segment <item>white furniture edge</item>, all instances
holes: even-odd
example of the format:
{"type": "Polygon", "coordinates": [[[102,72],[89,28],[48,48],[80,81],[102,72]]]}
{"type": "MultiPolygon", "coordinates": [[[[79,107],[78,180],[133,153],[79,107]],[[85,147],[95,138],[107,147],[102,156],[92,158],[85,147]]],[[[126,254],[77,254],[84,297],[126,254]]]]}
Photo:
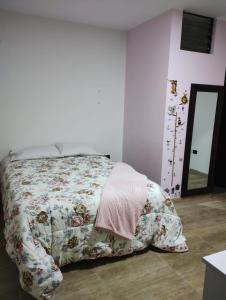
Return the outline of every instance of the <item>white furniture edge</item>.
{"type": "Polygon", "coordinates": [[[207,263],[217,270],[221,272],[222,274],[226,276],[226,250],[225,250],[203,257],[204,262],[207,263]]]}

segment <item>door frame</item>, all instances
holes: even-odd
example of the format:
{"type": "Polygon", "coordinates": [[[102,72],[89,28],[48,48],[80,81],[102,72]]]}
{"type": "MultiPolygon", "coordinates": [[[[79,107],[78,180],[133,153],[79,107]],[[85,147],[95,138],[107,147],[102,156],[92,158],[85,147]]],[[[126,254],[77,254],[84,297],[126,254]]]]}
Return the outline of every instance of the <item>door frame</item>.
{"type": "Polygon", "coordinates": [[[185,146],[183,171],[182,184],[181,195],[182,197],[191,195],[211,192],[213,190],[214,184],[215,167],[217,151],[219,134],[221,119],[224,96],[224,86],[214,85],[195,84],[191,84],[190,100],[188,116],[187,129],[185,146]],[[218,94],[214,126],[212,142],[209,168],[208,179],[207,187],[188,190],[187,187],[190,161],[193,130],[195,113],[196,102],[197,92],[217,92],[218,94]]]}

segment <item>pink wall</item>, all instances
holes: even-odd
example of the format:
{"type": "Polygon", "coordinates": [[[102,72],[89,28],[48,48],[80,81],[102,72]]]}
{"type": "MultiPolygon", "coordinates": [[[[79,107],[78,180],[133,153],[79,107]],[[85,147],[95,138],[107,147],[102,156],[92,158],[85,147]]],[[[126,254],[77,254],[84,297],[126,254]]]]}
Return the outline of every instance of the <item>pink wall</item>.
{"type": "Polygon", "coordinates": [[[180,46],[183,11],[172,10],[132,30],[128,34],[127,44],[126,89],[124,119],[124,129],[123,160],[134,166],[139,171],[146,174],[149,178],[159,183],[174,197],[179,197],[181,187],[187,119],[189,103],[182,104],[181,99],[185,94],[189,100],[191,83],[223,85],[226,65],[226,22],[218,20],[215,27],[213,41],[212,54],[204,54],[180,50],[180,46]],[[177,94],[171,94],[171,80],[177,80],[177,94]],[[175,107],[175,113],[169,113],[170,109],[175,107]]]}
{"type": "Polygon", "coordinates": [[[124,131],[123,160],[133,166],[139,171],[146,174],[150,178],[160,183],[161,177],[163,129],[164,125],[164,116],[169,55],[170,37],[171,12],[168,12],[128,32],[127,47],[126,80],[125,108],[124,110],[124,131]]]}
{"type": "Polygon", "coordinates": [[[182,24],[182,20],[183,12],[174,10],[170,13],[172,13],[172,23],[170,45],[170,52],[169,67],[168,78],[178,78],[178,80],[182,80],[191,83],[195,83],[212,84],[223,85],[224,81],[225,70],[226,64],[226,22],[218,20],[215,25],[214,34],[212,44],[212,54],[207,54],[180,50],[180,45],[182,24]]]}
{"type": "Polygon", "coordinates": [[[180,50],[180,45],[183,13],[180,11],[172,11],[171,14],[172,18],[169,61],[168,80],[177,80],[177,93],[176,97],[170,93],[170,81],[168,81],[166,102],[163,147],[162,174],[161,179],[161,184],[165,190],[169,191],[172,197],[179,197],[180,193],[182,177],[185,142],[189,102],[185,105],[181,105],[181,98],[185,93],[189,96],[191,83],[219,85],[223,85],[226,65],[226,22],[218,20],[215,25],[214,35],[212,43],[212,54],[206,54],[180,50]],[[176,128],[177,131],[175,144],[174,142],[175,116],[169,116],[169,107],[173,106],[175,106],[177,114],[177,119],[180,120],[181,125],[176,128]],[[174,155],[175,166],[172,165],[172,152],[174,155]],[[175,147],[171,147],[173,143],[175,147]]]}

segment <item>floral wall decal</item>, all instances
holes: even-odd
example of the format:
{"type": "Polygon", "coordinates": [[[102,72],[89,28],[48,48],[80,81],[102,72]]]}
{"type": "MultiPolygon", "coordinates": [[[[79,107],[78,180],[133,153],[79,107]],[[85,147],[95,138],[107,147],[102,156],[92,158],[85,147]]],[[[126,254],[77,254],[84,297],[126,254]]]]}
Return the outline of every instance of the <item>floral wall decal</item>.
{"type": "Polygon", "coordinates": [[[170,194],[174,198],[180,197],[182,177],[183,165],[184,151],[185,145],[186,133],[188,110],[188,102],[189,104],[188,95],[190,86],[183,81],[173,80],[168,80],[167,89],[166,109],[165,114],[164,139],[163,148],[162,175],[161,180],[161,184],[166,192],[170,194]]]}

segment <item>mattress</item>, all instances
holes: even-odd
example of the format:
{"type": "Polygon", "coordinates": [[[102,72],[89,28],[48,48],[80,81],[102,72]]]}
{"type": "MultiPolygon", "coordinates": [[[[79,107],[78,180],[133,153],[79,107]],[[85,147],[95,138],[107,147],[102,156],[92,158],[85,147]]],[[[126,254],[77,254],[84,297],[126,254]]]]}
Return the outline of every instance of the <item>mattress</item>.
{"type": "Polygon", "coordinates": [[[145,248],[150,245],[166,251],[175,252],[184,252],[188,250],[185,238],[182,233],[182,226],[181,221],[177,214],[173,203],[167,194],[163,191],[159,185],[149,180],[147,182],[148,196],[136,228],[136,232],[132,240],[127,240],[95,227],[95,220],[104,186],[114,166],[114,162],[103,156],[75,156],[75,157],[23,160],[9,162],[4,165],[2,176],[2,190],[5,227],[4,231],[6,242],[6,250],[12,260],[16,263],[19,270],[21,287],[37,299],[50,299],[54,290],[62,280],[62,274],[59,267],[70,263],[88,259],[95,259],[100,257],[125,255],[145,248]]]}

